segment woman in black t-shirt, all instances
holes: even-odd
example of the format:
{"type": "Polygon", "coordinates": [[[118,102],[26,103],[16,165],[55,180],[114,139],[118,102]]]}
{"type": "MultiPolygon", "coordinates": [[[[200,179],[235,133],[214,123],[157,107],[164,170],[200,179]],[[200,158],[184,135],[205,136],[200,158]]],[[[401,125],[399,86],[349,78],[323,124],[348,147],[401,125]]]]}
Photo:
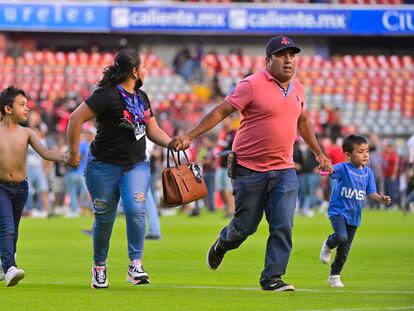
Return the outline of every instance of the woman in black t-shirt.
{"type": "Polygon", "coordinates": [[[106,262],[110,238],[119,200],[121,197],[123,202],[126,221],[128,246],[129,263],[127,281],[135,285],[149,283],[148,274],[143,270],[142,261],[145,227],[145,202],[150,183],[150,165],[145,153],[146,145],[145,136],[158,145],[167,147],[171,139],[163,130],[159,128],[155,119],[147,96],[140,88],[144,82],[146,70],[140,55],[134,50],[129,49],[120,51],[115,57],[113,65],[105,68],[103,77],[99,84],[99,88],[71,114],[67,132],[70,156],[68,162],[72,166],[79,167],[79,155],[78,151],[80,131],[82,124],[90,119],[97,118],[97,135],[91,146],[85,173],[86,183],[93,202],[95,218],[93,230],[94,263],[92,271],[92,288],[108,288],[108,282],[106,270],[106,262]]]}

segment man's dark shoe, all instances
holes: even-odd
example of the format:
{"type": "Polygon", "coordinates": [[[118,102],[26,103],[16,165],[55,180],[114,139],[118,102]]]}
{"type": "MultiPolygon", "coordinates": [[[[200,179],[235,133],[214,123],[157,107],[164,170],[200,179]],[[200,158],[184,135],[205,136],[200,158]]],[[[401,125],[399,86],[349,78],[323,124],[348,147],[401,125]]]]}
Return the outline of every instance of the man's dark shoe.
{"type": "Polygon", "coordinates": [[[219,237],[215,242],[210,248],[207,254],[206,261],[207,265],[209,269],[214,271],[218,269],[221,264],[224,257],[225,251],[220,248],[219,245],[219,237]]]}
{"type": "Polygon", "coordinates": [[[278,279],[268,283],[262,284],[262,289],[264,290],[283,291],[294,291],[294,286],[289,284],[287,284],[280,279],[278,279]]]}
{"type": "Polygon", "coordinates": [[[190,217],[200,216],[200,211],[198,210],[192,210],[189,214],[190,217]]]}
{"type": "Polygon", "coordinates": [[[147,234],[145,237],[146,240],[160,240],[161,238],[161,236],[159,235],[147,234]]]}

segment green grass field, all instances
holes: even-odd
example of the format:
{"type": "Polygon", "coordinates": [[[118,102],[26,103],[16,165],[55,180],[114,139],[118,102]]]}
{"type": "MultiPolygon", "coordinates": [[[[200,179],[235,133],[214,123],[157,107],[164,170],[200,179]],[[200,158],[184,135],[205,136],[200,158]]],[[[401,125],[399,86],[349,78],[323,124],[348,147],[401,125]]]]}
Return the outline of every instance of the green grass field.
{"type": "Polygon", "coordinates": [[[105,290],[94,290],[90,288],[90,272],[92,261],[92,239],[82,234],[81,229],[89,228],[92,223],[92,218],[66,219],[62,218],[44,219],[22,219],[18,248],[18,263],[26,272],[26,277],[16,287],[6,288],[4,282],[0,283],[0,310],[206,310],[414,310],[414,215],[404,216],[396,211],[364,211],[362,225],[357,234],[342,276],[345,289],[330,288],[326,283],[329,267],[321,264],[318,258],[321,244],[330,231],[330,225],[326,217],[319,215],[314,218],[295,217],[294,245],[285,280],[295,285],[297,291],[280,293],[261,290],[258,281],[263,266],[265,245],[267,237],[267,223],[263,221],[257,233],[252,236],[238,249],[227,254],[218,272],[210,272],[205,265],[206,251],[214,241],[219,231],[229,221],[222,218],[222,214],[203,214],[198,218],[181,215],[162,218],[163,239],[159,241],[147,241],[145,247],[144,266],[150,276],[151,285],[133,286],[125,282],[128,262],[124,218],[118,216],[112,238],[108,261],[109,288],[105,290]]]}

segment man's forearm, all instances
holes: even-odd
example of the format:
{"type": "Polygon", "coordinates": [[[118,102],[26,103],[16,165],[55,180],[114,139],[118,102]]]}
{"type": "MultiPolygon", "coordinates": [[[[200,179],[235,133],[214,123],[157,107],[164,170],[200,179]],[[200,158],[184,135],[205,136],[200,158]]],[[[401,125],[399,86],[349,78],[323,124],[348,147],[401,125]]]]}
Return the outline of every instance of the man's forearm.
{"type": "Polygon", "coordinates": [[[299,130],[300,134],[313,153],[318,156],[322,154],[323,154],[322,150],[316,138],[312,123],[307,119],[306,121],[303,121],[299,123],[299,130]]]}
{"type": "Polygon", "coordinates": [[[218,107],[217,107],[211,111],[204,117],[201,120],[188,134],[188,138],[191,140],[206,132],[214,127],[226,117],[227,117],[227,115],[223,115],[220,111],[218,107]]]}

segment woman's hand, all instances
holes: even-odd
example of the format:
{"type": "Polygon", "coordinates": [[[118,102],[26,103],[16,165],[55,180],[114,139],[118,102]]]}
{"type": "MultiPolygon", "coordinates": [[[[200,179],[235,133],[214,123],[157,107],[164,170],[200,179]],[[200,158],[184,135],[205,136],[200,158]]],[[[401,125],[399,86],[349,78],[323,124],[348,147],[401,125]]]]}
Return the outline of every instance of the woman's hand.
{"type": "Polygon", "coordinates": [[[74,167],[76,168],[80,166],[80,157],[78,153],[70,153],[68,158],[67,160],[67,164],[72,167],[74,167]]]}

